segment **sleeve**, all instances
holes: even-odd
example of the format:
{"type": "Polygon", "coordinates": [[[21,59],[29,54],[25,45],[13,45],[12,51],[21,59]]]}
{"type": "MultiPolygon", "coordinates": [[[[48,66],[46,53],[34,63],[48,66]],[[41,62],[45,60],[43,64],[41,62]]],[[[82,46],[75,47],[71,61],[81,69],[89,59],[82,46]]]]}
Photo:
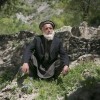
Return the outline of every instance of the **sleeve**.
{"type": "Polygon", "coordinates": [[[64,49],[62,42],[60,40],[59,49],[60,56],[61,64],[64,66],[65,65],[69,66],[69,59],[68,55],[64,49]]]}
{"type": "Polygon", "coordinates": [[[23,53],[22,62],[23,63],[28,63],[30,58],[31,58],[32,53],[34,52],[36,43],[36,39],[34,37],[34,40],[27,46],[26,47],[23,53]]]}

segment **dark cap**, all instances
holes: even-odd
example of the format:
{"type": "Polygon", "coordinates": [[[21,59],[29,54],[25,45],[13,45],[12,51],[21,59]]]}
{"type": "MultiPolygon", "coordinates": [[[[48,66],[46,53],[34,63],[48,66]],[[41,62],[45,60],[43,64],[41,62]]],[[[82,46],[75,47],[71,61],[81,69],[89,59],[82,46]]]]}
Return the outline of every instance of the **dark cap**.
{"type": "Polygon", "coordinates": [[[46,24],[51,24],[54,30],[55,26],[55,25],[52,21],[48,20],[45,20],[47,21],[43,21],[39,24],[39,28],[42,29],[42,27],[46,24]]]}

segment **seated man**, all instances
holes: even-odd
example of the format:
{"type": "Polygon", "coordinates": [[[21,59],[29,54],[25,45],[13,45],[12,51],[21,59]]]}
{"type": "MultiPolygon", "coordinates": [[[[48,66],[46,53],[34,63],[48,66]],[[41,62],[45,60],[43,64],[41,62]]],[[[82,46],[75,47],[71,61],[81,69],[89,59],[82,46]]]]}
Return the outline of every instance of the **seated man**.
{"type": "Polygon", "coordinates": [[[68,65],[69,67],[69,60],[68,56],[63,47],[61,40],[55,36],[55,32],[54,31],[55,25],[52,21],[48,20],[41,22],[39,26],[40,30],[42,31],[43,35],[36,36],[33,40],[31,44],[27,46],[24,52],[23,57],[23,64],[21,68],[21,70],[25,73],[29,73],[30,69],[34,68],[33,69],[33,74],[34,74],[41,78],[53,78],[51,77],[57,78],[60,74],[61,73],[65,75],[68,71],[69,69],[68,65]],[[59,54],[60,56],[60,57],[58,56],[59,54]]]}

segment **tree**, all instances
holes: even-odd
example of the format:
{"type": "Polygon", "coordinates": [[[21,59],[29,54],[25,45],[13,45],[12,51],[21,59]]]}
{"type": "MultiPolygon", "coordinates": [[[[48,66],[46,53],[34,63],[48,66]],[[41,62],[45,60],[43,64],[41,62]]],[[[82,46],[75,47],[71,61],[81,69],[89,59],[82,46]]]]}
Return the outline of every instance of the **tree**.
{"type": "Polygon", "coordinates": [[[1,7],[1,6],[5,4],[7,1],[8,0],[0,0],[0,9],[1,7]]]}
{"type": "Polygon", "coordinates": [[[11,14],[17,10],[16,8],[16,5],[18,5],[19,1],[20,0],[1,0],[0,3],[0,9],[1,13],[5,15],[5,16],[8,15],[6,16],[13,15],[11,14]]]}
{"type": "Polygon", "coordinates": [[[91,20],[96,19],[94,20],[98,20],[98,24],[100,24],[100,0],[70,0],[69,4],[68,5],[68,6],[64,9],[68,11],[69,9],[72,13],[73,11],[73,13],[75,17],[77,13],[79,16],[81,16],[82,20],[85,21],[89,22],[91,25],[91,20]]]}

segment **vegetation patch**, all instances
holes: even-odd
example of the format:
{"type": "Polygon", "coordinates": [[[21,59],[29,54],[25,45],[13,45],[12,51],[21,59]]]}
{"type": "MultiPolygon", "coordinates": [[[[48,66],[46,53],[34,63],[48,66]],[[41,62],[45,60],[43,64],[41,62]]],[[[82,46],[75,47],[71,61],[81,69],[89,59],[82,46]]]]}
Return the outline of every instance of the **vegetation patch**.
{"type": "MultiPolygon", "coordinates": [[[[47,80],[35,79],[28,77],[26,79],[26,75],[22,84],[21,90],[22,92],[27,94],[38,93],[38,95],[35,100],[55,100],[59,98],[63,98],[60,100],[67,100],[68,96],[72,93],[76,91],[78,88],[82,88],[82,87],[87,89],[91,89],[97,84],[100,82],[100,66],[95,65],[93,62],[88,62],[90,63],[83,63],[70,70],[70,72],[65,76],[60,75],[58,79],[56,80],[47,80]]],[[[5,80],[11,77],[5,78],[5,76],[4,74],[1,78],[0,76],[0,80],[2,83],[3,85],[3,82],[6,82],[2,80],[4,78],[5,80]]],[[[10,73],[7,73],[8,76],[11,76],[10,73]]],[[[15,87],[18,88],[20,87],[15,87]]],[[[14,91],[17,89],[13,90],[14,91]]]]}

